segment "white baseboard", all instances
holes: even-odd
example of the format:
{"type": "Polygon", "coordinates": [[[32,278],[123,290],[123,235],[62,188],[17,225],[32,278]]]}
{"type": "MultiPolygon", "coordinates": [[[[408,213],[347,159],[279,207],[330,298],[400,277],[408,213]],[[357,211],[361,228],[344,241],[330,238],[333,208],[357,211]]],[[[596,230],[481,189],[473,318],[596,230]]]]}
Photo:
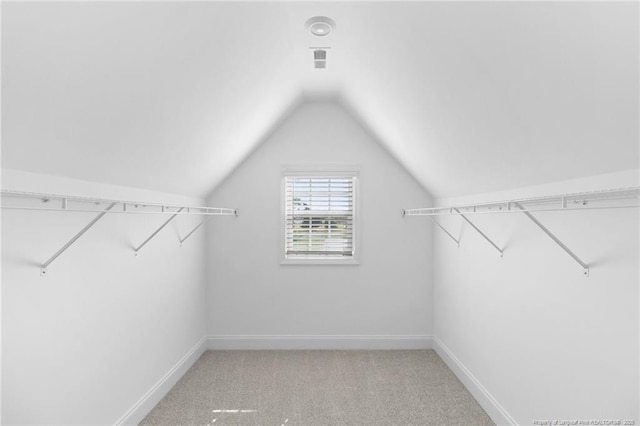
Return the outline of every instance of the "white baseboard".
{"type": "Polygon", "coordinates": [[[207,338],[203,337],[150,389],[114,424],[117,425],[138,425],[144,418],[198,359],[204,353],[207,348],[207,338]]]}
{"type": "Polygon", "coordinates": [[[428,335],[209,335],[207,339],[207,348],[211,350],[277,350],[342,349],[349,350],[362,349],[366,350],[385,349],[432,349],[432,336],[428,335]]]}
{"type": "Polygon", "coordinates": [[[498,402],[477,379],[443,343],[435,336],[433,338],[433,347],[436,352],[464,385],[496,424],[501,425],[517,425],[517,423],[513,418],[498,402]]]}

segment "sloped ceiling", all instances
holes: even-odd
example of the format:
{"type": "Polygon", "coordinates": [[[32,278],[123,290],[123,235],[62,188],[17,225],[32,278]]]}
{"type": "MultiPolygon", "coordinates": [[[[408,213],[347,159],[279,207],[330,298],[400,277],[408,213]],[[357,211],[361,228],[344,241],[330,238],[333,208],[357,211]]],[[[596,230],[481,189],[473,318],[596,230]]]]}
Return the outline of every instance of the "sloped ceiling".
{"type": "Polygon", "coordinates": [[[275,124],[302,100],[336,93],[422,185],[436,196],[453,196],[499,190],[639,167],[638,3],[550,2],[399,2],[313,3],[178,2],[48,3],[2,3],[2,167],[199,196],[208,193],[250,153],[275,124]],[[309,35],[303,24],[314,15],[330,16],[338,25],[333,34],[321,40],[309,35]],[[313,70],[311,46],[330,46],[327,70],[313,70]]]}

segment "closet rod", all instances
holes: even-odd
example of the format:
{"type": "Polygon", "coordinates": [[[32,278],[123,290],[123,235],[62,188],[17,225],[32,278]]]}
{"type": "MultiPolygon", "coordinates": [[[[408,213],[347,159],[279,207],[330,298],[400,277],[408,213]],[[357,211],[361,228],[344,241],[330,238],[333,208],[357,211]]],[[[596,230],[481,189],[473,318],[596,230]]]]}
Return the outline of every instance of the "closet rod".
{"type": "Polygon", "coordinates": [[[238,209],[203,206],[192,206],[160,203],[143,201],[123,200],[75,196],[46,193],[26,192],[6,190],[1,190],[1,194],[3,198],[2,209],[15,210],[84,212],[96,213],[143,214],[212,216],[217,215],[238,215],[238,209]],[[4,201],[7,199],[16,200],[39,200],[43,203],[52,205],[52,207],[42,207],[34,205],[17,205],[4,201]],[[117,206],[121,206],[121,208],[104,209],[103,205],[109,205],[113,203],[117,206]],[[81,204],[92,204],[97,208],[89,208],[81,204]],[[54,203],[60,203],[54,207],[54,203]],[[72,204],[80,204],[73,207],[72,204]]]}
{"type": "Polygon", "coordinates": [[[538,197],[453,206],[403,209],[403,216],[426,216],[476,214],[517,213],[525,211],[560,211],[635,208],[640,207],[640,187],[631,187],[598,191],[575,193],[538,197]],[[515,208],[518,204],[521,208],[515,208]]]}

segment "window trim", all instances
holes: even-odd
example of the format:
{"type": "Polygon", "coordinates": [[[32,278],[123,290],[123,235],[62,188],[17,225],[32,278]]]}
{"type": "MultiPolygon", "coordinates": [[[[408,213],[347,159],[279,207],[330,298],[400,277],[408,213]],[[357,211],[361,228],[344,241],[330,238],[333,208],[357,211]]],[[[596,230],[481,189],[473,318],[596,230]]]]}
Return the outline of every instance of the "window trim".
{"type": "Polygon", "coordinates": [[[280,265],[359,265],[360,263],[362,248],[360,226],[360,200],[361,196],[360,187],[360,164],[313,164],[311,165],[287,165],[283,166],[280,178],[281,179],[280,196],[281,201],[279,250],[280,265]],[[353,207],[353,219],[354,223],[353,230],[353,239],[354,255],[348,258],[330,258],[326,259],[312,258],[286,258],[286,198],[285,177],[314,175],[331,177],[332,176],[349,176],[354,178],[353,185],[353,198],[354,202],[353,207]]]}

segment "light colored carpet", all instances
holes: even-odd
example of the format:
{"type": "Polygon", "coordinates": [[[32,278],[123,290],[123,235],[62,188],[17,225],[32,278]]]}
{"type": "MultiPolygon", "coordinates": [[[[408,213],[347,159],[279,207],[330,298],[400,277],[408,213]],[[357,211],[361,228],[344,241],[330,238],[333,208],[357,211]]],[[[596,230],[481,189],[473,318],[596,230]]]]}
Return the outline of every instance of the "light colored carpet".
{"type": "Polygon", "coordinates": [[[263,425],[267,426],[320,425],[494,425],[492,421],[434,351],[430,350],[402,350],[398,351],[210,351],[206,352],[143,421],[140,425],[263,425]]]}

